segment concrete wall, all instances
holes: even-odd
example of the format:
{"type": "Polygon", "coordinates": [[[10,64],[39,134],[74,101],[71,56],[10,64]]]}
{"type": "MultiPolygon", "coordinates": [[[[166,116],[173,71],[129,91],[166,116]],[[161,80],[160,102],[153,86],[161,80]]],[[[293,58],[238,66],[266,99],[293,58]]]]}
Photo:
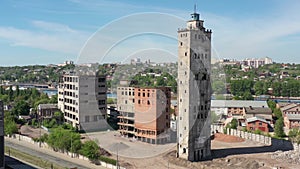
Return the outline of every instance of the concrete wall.
{"type": "MultiPolygon", "coordinates": [[[[238,130],[232,129],[227,128],[226,134],[235,136],[240,137],[244,139],[245,139],[261,143],[265,145],[272,145],[272,138],[267,136],[251,133],[238,130]]],[[[215,133],[216,133],[217,130],[220,133],[224,133],[224,128],[223,126],[211,125],[211,131],[215,133]]]]}
{"type": "MultiPolygon", "coordinates": [[[[277,139],[270,137],[262,135],[246,132],[233,129],[228,129],[227,127],[227,134],[243,138],[249,140],[257,142],[263,144],[267,146],[270,146],[271,150],[275,151],[280,150],[285,151],[294,150],[299,152],[300,150],[300,146],[297,144],[290,142],[292,141],[281,139],[277,139]]],[[[214,133],[215,133],[217,129],[219,131],[217,132],[224,133],[224,127],[222,126],[212,125],[211,128],[214,133]]]]}

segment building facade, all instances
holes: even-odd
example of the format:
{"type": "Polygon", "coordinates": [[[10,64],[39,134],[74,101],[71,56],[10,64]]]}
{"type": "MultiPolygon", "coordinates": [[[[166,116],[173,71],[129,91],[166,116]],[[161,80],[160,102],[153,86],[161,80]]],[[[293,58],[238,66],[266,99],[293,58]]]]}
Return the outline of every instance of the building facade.
{"type": "Polygon", "coordinates": [[[4,148],[4,116],[3,103],[0,99],[0,169],[4,169],[5,167],[5,163],[4,148]]]}
{"type": "Polygon", "coordinates": [[[118,116],[119,120],[118,124],[119,128],[118,130],[121,134],[121,135],[129,137],[134,137],[135,133],[134,122],[135,115],[134,110],[134,100],[135,102],[134,95],[135,95],[133,87],[118,87],[117,92],[117,108],[119,112],[120,115],[118,116]]]}
{"type": "Polygon", "coordinates": [[[118,87],[117,94],[117,104],[118,110],[120,114],[119,119],[119,132],[123,135],[129,137],[133,137],[140,141],[147,142],[153,144],[161,144],[169,142],[170,140],[169,130],[170,126],[170,109],[171,89],[168,87],[159,87],[155,88],[147,87],[143,88],[137,87],[118,87]]]}
{"type": "Polygon", "coordinates": [[[105,130],[108,126],[106,120],[106,81],[105,76],[99,76],[96,71],[95,73],[77,75],[76,73],[72,73],[66,74],[61,77],[59,86],[58,91],[58,107],[64,114],[65,122],[69,123],[80,130],[90,131],[105,130]]]}
{"type": "Polygon", "coordinates": [[[58,105],[56,104],[39,104],[37,109],[38,113],[39,118],[40,117],[47,118],[51,118],[53,117],[55,112],[60,111],[58,108],[58,105]]]}
{"type": "Polygon", "coordinates": [[[267,57],[258,59],[254,58],[247,58],[243,61],[243,65],[249,66],[255,68],[257,68],[264,65],[268,64],[272,64],[273,62],[271,58],[267,57]]]}
{"type": "Polygon", "coordinates": [[[177,152],[178,157],[192,161],[201,161],[210,158],[211,154],[211,142],[210,137],[211,133],[210,128],[211,121],[210,120],[210,110],[211,88],[210,80],[211,66],[211,30],[207,30],[203,25],[204,21],[200,20],[200,16],[198,13],[194,12],[191,20],[187,22],[187,27],[178,30],[178,108],[179,112],[177,136],[178,137],[177,152]]]}

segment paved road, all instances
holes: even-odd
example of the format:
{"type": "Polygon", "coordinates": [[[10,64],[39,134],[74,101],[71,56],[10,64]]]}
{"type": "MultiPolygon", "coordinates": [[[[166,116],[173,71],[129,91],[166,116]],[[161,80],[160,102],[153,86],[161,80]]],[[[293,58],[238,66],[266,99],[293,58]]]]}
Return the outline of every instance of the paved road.
{"type": "MultiPolygon", "coordinates": [[[[41,158],[47,160],[52,163],[55,163],[61,166],[69,168],[73,168],[76,167],[82,169],[88,169],[91,167],[87,167],[76,163],[71,162],[67,160],[65,160],[61,158],[56,157],[47,153],[41,152],[43,150],[38,151],[33,148],[25,146],[24,146],[20,144],[15,143],[9,140],[5,140],[5,145],[7,146],[18,150],[41,158]]],[[[104,169],[103,167],[99,166],[96,167],[99,168],[104,169]]],[[[78,162],[78,159],[74,159],[72,160],[77,160],[78,162]]]]}

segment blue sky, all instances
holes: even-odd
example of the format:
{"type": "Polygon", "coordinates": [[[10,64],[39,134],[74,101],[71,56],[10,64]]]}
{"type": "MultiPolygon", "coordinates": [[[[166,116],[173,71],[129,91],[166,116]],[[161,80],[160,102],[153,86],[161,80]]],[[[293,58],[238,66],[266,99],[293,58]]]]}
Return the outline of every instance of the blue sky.
{"type": "MultiPolygon", "coordinates": [[[[121,22],[123,17],[137,13],[154,12],[169,14],[185,20],[189,20],[195,1],[198,5],[198,10],[205,22],[205,26],[213,30],[213,52],[216,58],[232,58],[241,59],[249,57],[257,58],[267,56],[271,57],[277,62],[293,62],[300,63],[299,51],[300,41],[300,2],[296,0],[269,0],[263,1],[259,0],[243,1],[239,0],[213,1],[156,0],[149,1],[123,0],[34,0],[19,1],[15,0],[2,0],[0,7],[0,65],[25,65],[59,63],[69,60],[77,60],[91,37],[99,32],[107,37],[98,41],[97,47],[106,45],[107,39],[123,34],[122,30],[132,28],[131,22],[121,22]],[[122,29],[110,29],[111,31],[101,31],[112,26],[117,21],[122,29]]],[[[108,54],[111,59],[106,61],[118,61],[129,56],[136,56],[145,54],[136,52],[154,49],[156,54],[162,51],[176,55],[176,39],[168,38],[161,36],[145,34],[140,36],[128,39],[108,54]]],[[[172,32],[171,36],[176,35],[177,28],[181,26],[178,19],[170,24],[163,24],[164,20],[160,18],[154,18],[146,21],[139,17],[136,22],[143,26],[146,22],[151,22],[157,25],[157,28],[172,32]]]]}

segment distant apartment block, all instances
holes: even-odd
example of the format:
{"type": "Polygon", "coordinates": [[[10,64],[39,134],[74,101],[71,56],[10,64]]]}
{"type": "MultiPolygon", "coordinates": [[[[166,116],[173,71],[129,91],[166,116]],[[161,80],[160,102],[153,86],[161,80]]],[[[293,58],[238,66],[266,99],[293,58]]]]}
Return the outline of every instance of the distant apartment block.
{"type": "Polygon", "coordinates": [[[5,163],[4,148],[4,116],[3,103],[0,99],[0,169],[4,169],[5,167],[5,163]]]}
{"type": "Polygon", "coordinates": [[[148,87],[144,88],[122,87],[118,87],[117,94],[117,104],[120,115],[119,118],[119,131],[122,135],[135,138],[138,140],[154,144],[161,144],[170,141],[170,137],[168,133],[170,126],[170,109],[171,89],[167,87],[162,87],[154,88],[148,87]]]}
{"type": "Polygon", "coordinates": [[[268,64],[272,64],[273,62],[271,58],[267,57],[258,59],[254,58],[248,58],[243,61],[243,65],[248,66],[255,68],[257,68],[264,65],[268,64]]]}
{"type": "Polygon", "coordinates": [[[105,76],[101,76],[97,75],[97,72],[93,73],[77,73],[71,72],[71,73],[63,75],[60,80],[58,91],[58,107],[64,114],[65,122],[72,124],[72,126],[77,127],[79,130],[92,131],[102,130],[107,128],[106,117],[106,81],[105,76]]]}

